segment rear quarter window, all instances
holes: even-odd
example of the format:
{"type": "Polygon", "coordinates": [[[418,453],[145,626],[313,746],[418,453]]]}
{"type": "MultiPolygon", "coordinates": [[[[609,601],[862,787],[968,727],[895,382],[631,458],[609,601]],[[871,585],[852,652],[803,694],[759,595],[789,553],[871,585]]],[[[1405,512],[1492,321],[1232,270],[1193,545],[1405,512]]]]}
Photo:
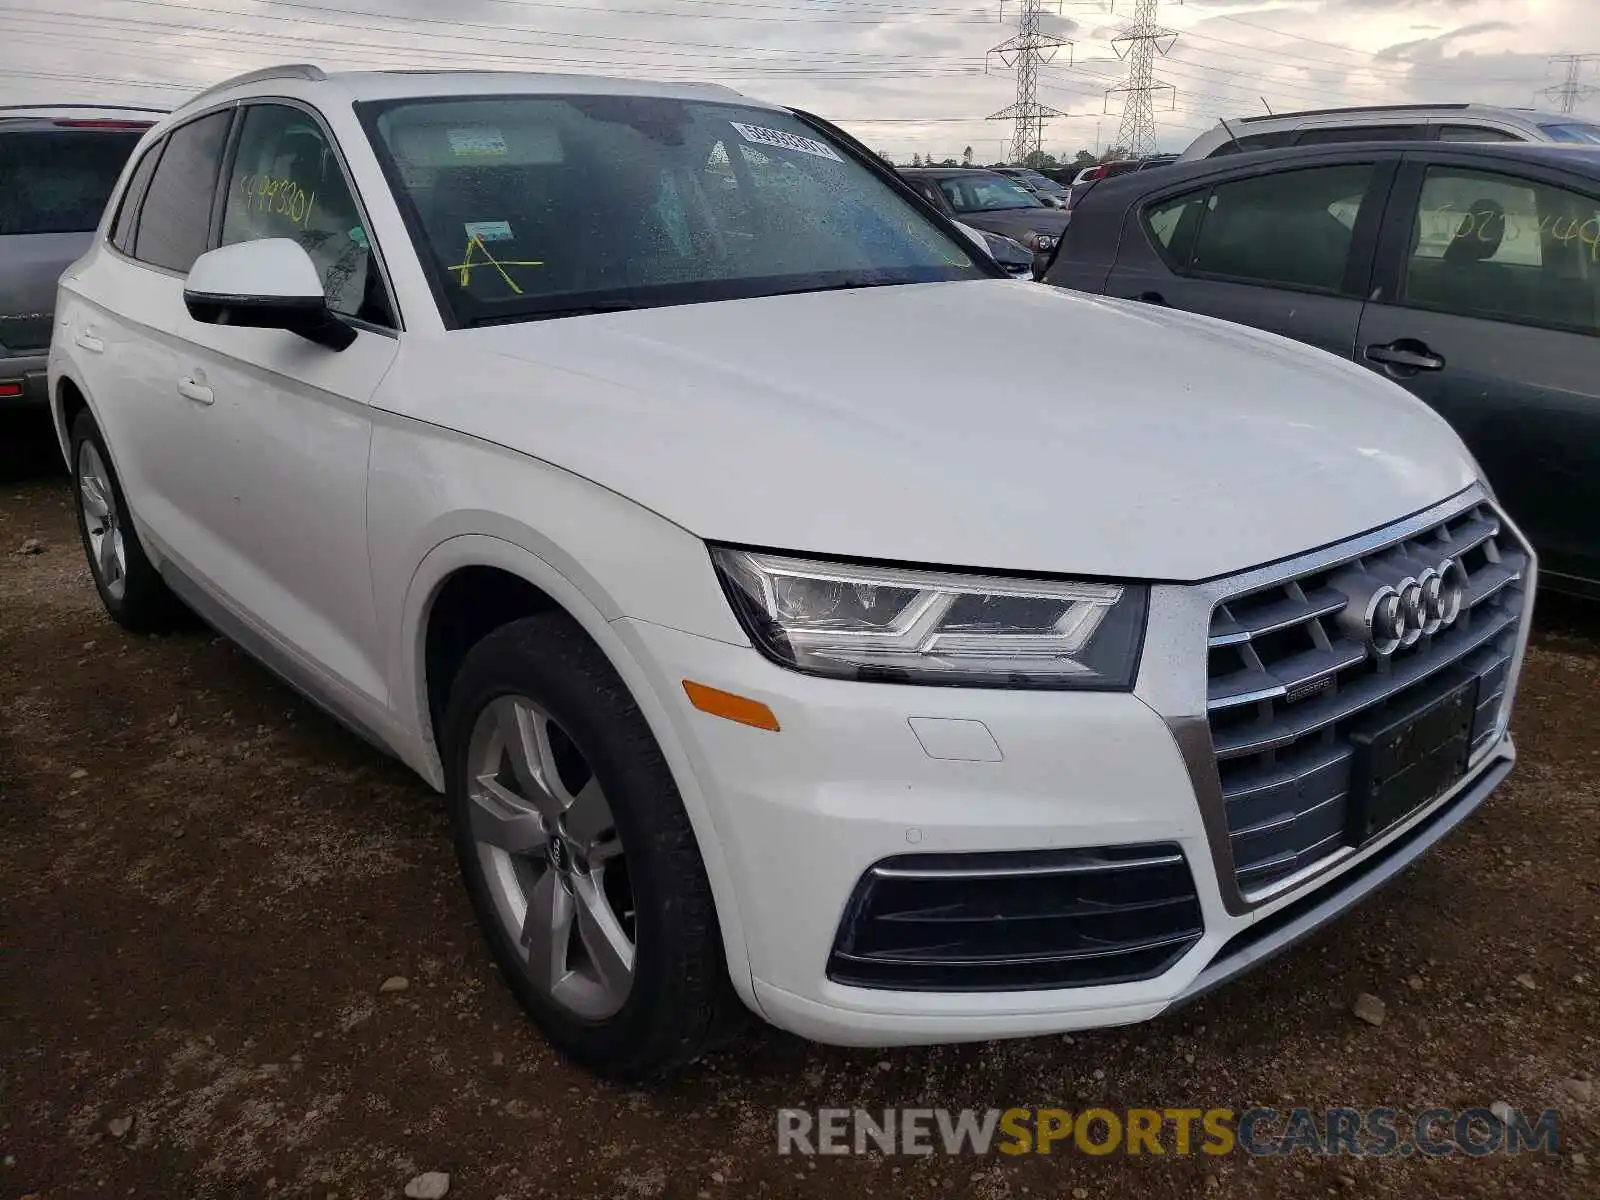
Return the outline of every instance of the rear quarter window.
{"type": "Polygon", "coordinates": [[[0,132],[0,235],[77,233],[94,231],[126,161],[141,138],[139,131],[42,130],[0,132]]]}
{"type": "Polygon", "coordinates": [[[1181,271],[1187,267],[1192,253],[1195,237],[1209,193],[1209,188],[1202,188],[1195,191],[1160,201],[1146,208],[1144,214],[1144,222],[1148,234],[1169,266],[1181,271]]]}

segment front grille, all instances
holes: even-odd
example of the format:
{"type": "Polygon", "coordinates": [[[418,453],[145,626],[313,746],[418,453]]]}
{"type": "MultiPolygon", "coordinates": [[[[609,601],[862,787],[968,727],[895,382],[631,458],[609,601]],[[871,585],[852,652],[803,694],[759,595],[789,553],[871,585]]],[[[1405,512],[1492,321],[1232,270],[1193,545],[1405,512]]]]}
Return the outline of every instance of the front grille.
{"type": "Polygon", "coordinates": [[[1063,851],[909,855],[882,860],[865,873],[848,903],[828,965],[828,978],[843,984],[896,990],[995,991],[1102,985],[1153,977],[1170,968],[1200,937],[1204,927],[1192,875],[1178,846],[1168,843],[1063,851]]]}
{"type": "Polygon", "coordinates": [[[49,313],[38,314],[0,315],[0,356],[19,356],[26,353],[44,353],[50,345],[52,320],[49,313]]]}
{"type": "Polygon", "coordinates": [[[1355,843],[1348,825],[1347,803],[1355,755],[1352,734],[1387,713],[1419,700],[1449,680],[1477,677],[1477,708],[1469,735],[1473,757],[1496,738],[1524,607],[1528,553],[1505,531],[1491,506],[1481,503],[1430,528],[1362,556],[1226,600],[1215,608],[1210,627],[1208,711],[1237,883],[1247,898],[1355,843]],[[1463,608],[1454,623],[1384,657],[1340,623],[1340,617],[1367,580],[1393,582],[1451,558],[1465,571],[1463,608]]]}

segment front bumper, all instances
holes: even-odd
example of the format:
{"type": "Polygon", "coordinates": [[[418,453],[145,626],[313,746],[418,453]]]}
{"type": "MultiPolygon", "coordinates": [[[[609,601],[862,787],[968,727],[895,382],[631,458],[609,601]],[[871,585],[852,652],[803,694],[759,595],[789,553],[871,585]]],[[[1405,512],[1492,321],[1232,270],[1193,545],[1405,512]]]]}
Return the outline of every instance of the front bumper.
{"type": "Polygon", "coordinates": [[[1189,772],[1167,723],[1135,695],[1122,694],[1018,693],[863,684],[808,677],[774,666],[755,651],[627,619],[619,624],[656,681],[710,806],[746,934],[755,1002],[765,1019],[800,1036],[840,1045],[918,1044],[1036,1035],[1145,1021],[1291,944],[1402,869],[1484,800],[1515,759],[1506,736],[1457,789],[1315,883],[1247,913],[1230,912],[1224,902],[1189,772]],[[841,985],[827,978],[826,967],[845,906],[861,877],[875,862],[910,852],[962,852],[1102,846],[1156,841],[1177,843],[1192,868],[1206,932],[1184,957],[1156,978],[1104,986],[1001,992],[890,991],[841,985]],[[768,703],[783,728],[772,734],[697,712],[682,699],[687,678],[768,703]],[[914,717],[938,752],[969,752],[973,725],[940,726],[937,722],[980,722],[1003,757],[998,761],[935,759],[913,730],[914,717]],[[1257,943],[1245,942],[1249,929],[1312,893],[1315,906],[1257,943]]]}
{"type": "Polygon", "coordinates": [[[664,703],[714,827],[699,833],[718,839],[752,974],[745,991],[770,1022],[813,1040],[846,1045],[914,1044],[1043,1034],[1144,1021],[1217,985],[1304,936],[1398,873],[1475,809],[1509,771],[1516,753],[1502,721],[1456,786],[1365,845],[1333,853],[1264,894],[1241,895],[1218,814],[1214,764],[1207,762],[1205,644],[1213,604],[1208,586],[1152,588],[1152,609],[1138,688],[1132,693],[1009,691],[864,683],[808,676],[775,665],[754,650],[631,619],[616,622],[664,703]],[[851,902],[867,872],[887,861],[928,862],[927,856],[1051,852],[1152,845],[1177,848],[1191,873],[1203,931],[1155,974],[1112,983],[1005,988],[1002,982],[957,990],[907,990],[842,983],[829,970],[851,902]],[[759,730],[696,711],[684,697],[684,679],[762,701],[778,718],[780,732],[759,730]]]}

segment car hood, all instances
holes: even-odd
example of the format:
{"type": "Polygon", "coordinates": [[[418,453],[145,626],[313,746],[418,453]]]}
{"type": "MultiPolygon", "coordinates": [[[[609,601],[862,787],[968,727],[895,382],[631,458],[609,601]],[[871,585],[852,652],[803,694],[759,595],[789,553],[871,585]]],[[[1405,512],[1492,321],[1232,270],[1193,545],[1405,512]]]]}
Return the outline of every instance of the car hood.
{"type": "Polygon", "coordinates": [[[835,556],[1022,571],[1190,580],[1236,571],[1340,540],[1428,507],[1474,482],[1475,465],[1447,424],[1400,388],[1335,357],[1234,324],[1037,285],[995,280],[812,293],[560,319],[455,332],[398,370],[380,405],[524,452],[604,485],[706,539],[835,556]]]}

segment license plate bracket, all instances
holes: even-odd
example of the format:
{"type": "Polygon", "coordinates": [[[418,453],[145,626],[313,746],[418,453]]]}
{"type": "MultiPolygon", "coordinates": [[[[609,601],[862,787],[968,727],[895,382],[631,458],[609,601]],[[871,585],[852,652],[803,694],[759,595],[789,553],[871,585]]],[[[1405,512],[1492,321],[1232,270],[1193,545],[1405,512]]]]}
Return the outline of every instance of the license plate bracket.
{"type": "Polygon", "coordinates": [[[1347,839],[1352,845],[1365,845],[1420,808],[1444,794],[1466,774],[1479,686],[1478,676],[1454,670],[1413,699],[1377,715],[1352,730],[1351,740],[1354,750],[1348,812],[1347,839]]]}

